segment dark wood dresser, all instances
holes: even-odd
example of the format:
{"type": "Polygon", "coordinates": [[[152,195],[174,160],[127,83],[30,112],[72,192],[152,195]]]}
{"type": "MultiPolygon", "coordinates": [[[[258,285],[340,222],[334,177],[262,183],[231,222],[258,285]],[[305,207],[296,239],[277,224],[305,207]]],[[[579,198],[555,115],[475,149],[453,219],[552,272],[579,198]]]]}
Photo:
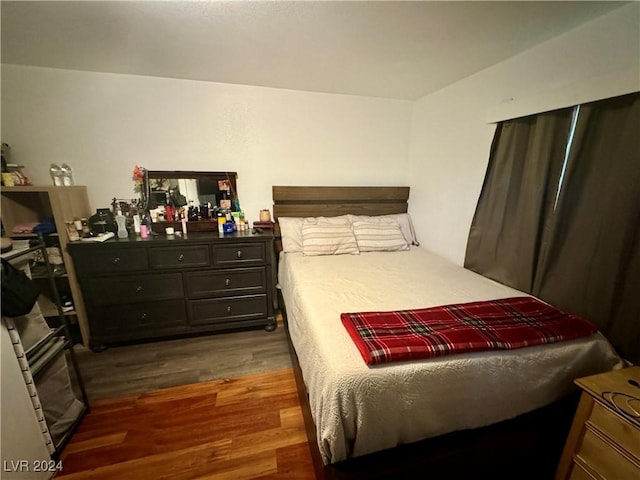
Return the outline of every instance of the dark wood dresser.
{"type": "Polygon", "coordinates": [[[197,232],[183,237],[162,235],[146,238],[111,239],[104,242],[77,242],[67,245],[72,256],[85,302],[89,326],[89,346],[96,351],[108,345],[139,340],[263,326],[268,330],[275,329],[275,260],[272,234],[243,232],[223,236],[216,233],[197,232]]]}

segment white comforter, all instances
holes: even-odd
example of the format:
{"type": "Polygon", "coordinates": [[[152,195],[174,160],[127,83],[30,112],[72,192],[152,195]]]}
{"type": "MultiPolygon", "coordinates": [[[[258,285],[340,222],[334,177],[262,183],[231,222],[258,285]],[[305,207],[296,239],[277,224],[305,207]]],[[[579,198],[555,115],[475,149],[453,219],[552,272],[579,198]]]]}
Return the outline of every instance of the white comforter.
{"type": "Polygon", "coordinates": [[[620,359],[605,338],[599,333],[591,337],[567,342],[508,351],[461,354],[448,357],[368,367],[340,321],[341,312],[380,311],[427,307],[462,302],[518,296],[522,293],[457,266],[420,248],[412,247],[411,251],[310,257],[297,253],[283,253],[280,258],[279,283],[285,302],[291,338],[295,347],[308,391],[311,409],[317,429],[320,451],[326,464],[457,430],[480,427],[510,418],[553,402],[573,390],[572,381],[578,377],[606,371],[620,364],[620,359]]]}

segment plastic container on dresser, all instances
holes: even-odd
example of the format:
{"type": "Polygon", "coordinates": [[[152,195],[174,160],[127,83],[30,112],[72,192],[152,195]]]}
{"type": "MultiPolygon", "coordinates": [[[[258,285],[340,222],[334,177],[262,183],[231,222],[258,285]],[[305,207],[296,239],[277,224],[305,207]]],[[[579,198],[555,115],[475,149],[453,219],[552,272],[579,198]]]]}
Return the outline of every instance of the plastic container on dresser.
{"type": "Polygon", "coordinates": [[[89,326],[89,346],[94,350],[99,350],[111,344],[253,327],[264,327],[268,330],[275,329],[275,265],[272,235],[245,232],[221,236],[217,233],[198,233],[183,237],[162,235],[148,238],[132,237],[125,239],[114,239],[99,243],[71,244],[69,249],[74,261],[83,293],[89,326]]]}

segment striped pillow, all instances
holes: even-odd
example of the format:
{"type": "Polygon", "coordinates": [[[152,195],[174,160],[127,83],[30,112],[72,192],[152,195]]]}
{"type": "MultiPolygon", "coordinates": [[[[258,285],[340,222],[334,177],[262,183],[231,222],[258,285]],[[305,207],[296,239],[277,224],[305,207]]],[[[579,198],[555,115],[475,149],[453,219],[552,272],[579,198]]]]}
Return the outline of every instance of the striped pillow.
{"type": "Polygon", "coordinates": [[[399,224],[388,222],[373,222],[361,220],[362,221],[354,221],[352,225],[359,250],[363,252],[382,251],[400,251],[409,250],[409,245],[402,232],[399,224]]]}
{"type": "Polygon", "coordinates": [[[359,254],[358,246],[351,227],[350,223],[330,223],[320,222],[315,218],[305,218],[302,227],[303,254],[308,256],[350,254],[359,254]]]}

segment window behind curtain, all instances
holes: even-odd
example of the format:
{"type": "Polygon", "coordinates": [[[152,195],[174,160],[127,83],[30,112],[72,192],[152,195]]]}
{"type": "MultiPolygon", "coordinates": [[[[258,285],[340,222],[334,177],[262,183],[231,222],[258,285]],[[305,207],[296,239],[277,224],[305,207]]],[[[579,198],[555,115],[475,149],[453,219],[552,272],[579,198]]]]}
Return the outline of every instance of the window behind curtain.
{"type": "Polygon", "coordinates": [[[465,267],[500,282],[527,292],[531,291],[546,212],[552,207],[565,154],[565,149],[571,124],[571,108],[558,111],[503,122],[498,125],[492,145],[488,168],[471,228],[466,252],[465,267]]]}
{"type": "Polygon", "coordinates": [[[465,262],[465,267],[501,282],[537,296],[561,308],[594,321],[624,357],[634,362],[640,361],[640,93],[583,105],[573,111],[563,110],[501,123],[496,130],[487,173],[470,233],[465,262]]]}
{"type": "Polygon", "coordinates": [[[640,363],[640,94],[633,94],[583,105],[580,110],[556,209],[549,222],[549,229],[544,235],[532,293],[548,302],[593,321],[627,359],[640,363]]]}

